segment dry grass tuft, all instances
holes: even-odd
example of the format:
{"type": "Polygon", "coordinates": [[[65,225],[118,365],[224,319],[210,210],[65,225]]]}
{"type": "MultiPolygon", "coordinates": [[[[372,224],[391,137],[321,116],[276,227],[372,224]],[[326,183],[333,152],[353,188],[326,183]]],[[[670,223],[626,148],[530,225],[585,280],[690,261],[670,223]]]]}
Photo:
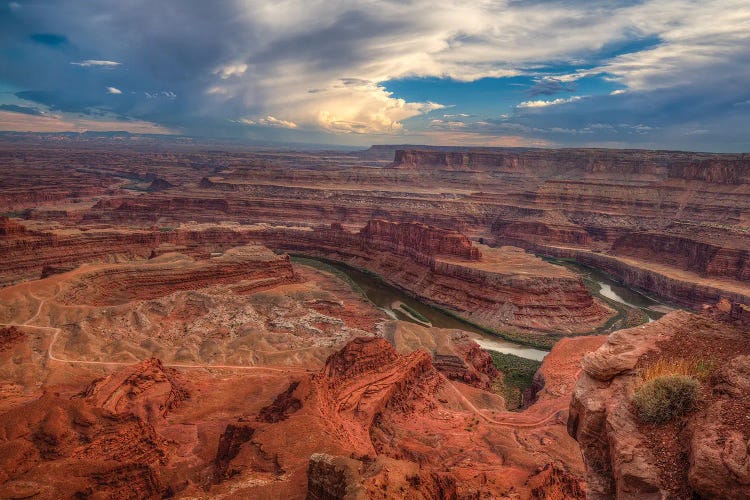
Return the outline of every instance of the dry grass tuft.
{"type": "Polygon", "coordinates": [[[638,386],[642,385],[647,382],[654,379],[666,376],[685,376],[695,378],[702,381],[707,379],[713,367],[713,363],[704,359],[696,358],[687,359],[689,358],[671,359],[661,358],[644,367],[639,372],[639,381],[638,386]]]}

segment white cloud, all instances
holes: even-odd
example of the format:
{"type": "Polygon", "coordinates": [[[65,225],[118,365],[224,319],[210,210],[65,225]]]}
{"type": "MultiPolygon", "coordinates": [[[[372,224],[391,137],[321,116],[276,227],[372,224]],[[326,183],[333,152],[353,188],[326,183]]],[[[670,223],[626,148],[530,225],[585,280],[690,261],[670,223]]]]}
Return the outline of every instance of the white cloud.
{"type": "Polygon", "coordinates": [[[113,94],[117,95],[122,94],[122,91],[119,89],[115,87],[106,87],[107,91],[109,94],[113,94]]]}
{"type": "Polygon", "coordinates": [[[209,88],[206,90],[206,94],[213,95],[225,95],[229,93],[229,91],[226,87],[220,86],[216,85],[218,86],[213,86],[209,88]]]}
{"type": "Polygon", "coordinates": [[[520,67],[540,64],[551,59],[565,59],[573,53],[584,51],[627,36],[629,23],[608,11],[587,6],[506,4],[501,2],[459,3],[452,0],[378,3],[377,8],[364,9],[355,1],[293,0],[272,3],[244,0],[246,14],[238,16],[237,21],[251,37],[221,65],[212,70],[215,79],[206,83],[203,92],[229,107],[237,107],[239,102],[256,115],[283,116],[301,126],[346,134],[405,134],[404,120],[447,107],[443,104],[402,99],[388,92],[382,84],[388,80],[413,77],[438,77],[470,82],[479,78],[513,76],[525,73],[520,67]],[[253,61],[252,70],[245,62],[253,61]]]}
{"type": "MultiPolygon", "coordinates": [[[[331,0],[223,0],[211,4],[187,3],[175,13],[174,23],[143,22],[146,17],[171,11],[171,5],[136,1],[136,7],[112,0],[100,0],[95,13],[84,4],[38,11],[24,7],[24,15],[38,16],[36,27],[55,25],[60,33],[76,33],[76,47],[96,47],[98,52],[126,62],[131,80],[147,82],[151,89],[171,89],[191,106],[159,106],[175,98],[159,91],[149,92],[150,102],[127,109],[135,116],[169,116],[170,124],[182,119],[199,131],[211,127],[211,119],[224,121],[250,116],[253,122],[271,117],[297,125],[297,131],[348,134],[341,142],[367,141],[355,134],[410,135],[410,119],[465,100],[462,96],[437,104],[387,91],[390,79],[449,78],[466,82],[488,77],[526,75],[541,79],[556,67],[571,67],[569,74],[552,75],[563,84],[596,74],[616,81],[628,97],[608,98],[605,94],[562,109],[559,118],[541,119],[569,100],[529,95],[520,107],[527,116],[536,107],[543,129],[580,130],[588,123],[585,114],[617,101],[621,107],[628,101],[642,103],[638,108],[621,110],[634,123],[665,126],[668,120],[684,120],[663,111],[690,102],[697,121],[731,107],[738,116],[746,107],[731,105],[748,100],[746,81],[750,81],[750,7],[747,0],[645,0],[622,2],[553,0],[544,2],[431,0],[391,1],[331,0]],[[612,55],[612,50],[622,46],[635,47],[630,54],[612,55]]],[[[92,59],[70,63],[84,67],[116,68],[117,62],[92,59]]],[[[31,88],[29,71],[16,71],[19,88],[31,88]]],[[[507,112],[502,103],[487,103],[486,116],[507,112]]],[[[469,122],[465,116],[441,116],[448,122],[469,122]]],[[[80,70],[76,78],[98,76],[80,70]]],[[[420,127],[438,114],[414,122],[420,127]]],[[[506,85],[529,86],[515,80],[506,85]]]]}
{"type": "Polygon", "coordinates": [[[96,67],[113,68],[121,65],[121,63],[113,61],[105,60],[85,60],[83,61],[75,62],[71,62],[70,64],[83,67],[96,67]]]}
{"type": "Polygon", "coordinates": [[[17,11],[21,9],[21,4],[17,2],[9,2],[8,5],[9,9],[13,11],[17,11]]]}
{"type": "Polygon", "coordinates": [[[584,96],[573,96],[569,98],[560,98],[552,100],[540,100],[526,101],[522,102],[517,105],[518,108],[539,108],[563,104],[573,102],[580,100],[584,96]]]}
{"type": "Polygon", "coordinates": [[[221,79],[227,79],[234,76],[239,76],[244,75],[248,68],[248,65],[244,63],[233,63],[235,64],[230,64],[217,68],[213,73],[219,75],[221,79]]]}
{"type": "Polygon", "coordinates": [[[153,134],[173,134],[177,132],[156,124],[144,121],[126,121],[111,119],[94,120],[71,114],[37,116],[10,112],[0,111],[0,131],[62,132],[109,131],[127,131],[132,133],[153,134]]]}
{"type": "Polygon", "coordinates": [[[280,119],[270,115],[269,116],[253,119],[248,119],[246,118],[238,120],[241,123],[249,125],[260,125],[269,127],[282,128],[294,129],[299,126],[294,122],[280,119]]]}
{"type": "Polygon", "coordinates": [[[718,75],[727,74],[746,79],[750,74],[747,63],[750,46],[750,9],[746,0],[652,0],[629,8],[624,11],[629,22],[645,36],[659,37],[660,43],[649,49],[617,56],[590,72],[609,72],[617,80],[633,90],[653,90],[673,88],[688,85],[706,85],[718,75]]]}

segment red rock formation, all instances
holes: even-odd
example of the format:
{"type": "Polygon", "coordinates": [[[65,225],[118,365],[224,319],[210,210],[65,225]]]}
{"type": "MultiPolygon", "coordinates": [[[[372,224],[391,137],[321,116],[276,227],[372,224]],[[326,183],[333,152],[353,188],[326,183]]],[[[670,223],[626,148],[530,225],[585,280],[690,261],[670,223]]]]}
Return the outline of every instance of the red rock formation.
{"type": "Polygon", "coordinates": [[[310,456],[307,471],[307,500],[321,500],[350,498],[355,499],[375,498],[381,495],[386,499],[388,494],[382,491],[393,491],[404,498],[428,498],[454,500],[459,499],[456,479],[448,472],[423,473],[416,463],[382,457],[360,460],[348,457],[316,453],[310,456]]]}
{"type": "Polygon", "coordinates": [[[155,192],[164,190],[169,189],[175,186],[166,180],[161,178],[155,178],[152,182],[147,189],[148,192],[155,192]]]}
{"type": "Polygon", "coordinates": [[[424,255],[428,258],[441,255],[455,256],[469,260],[481,260],[481,253],[466,236],[458,232],[442,229],[417,222],[407,223],[397,223],[376,219],[368,222],[366,226],[360,230],[359,234],[365,246],[377,248],[383,246],[399,254],[416,252],[424,255]]]}
{"type": "MultiPolygon", "coordinates": [[[[360,226],[373,219],[425,223],[455,230],[504,245],[520,246],[550,255],[571,254],[570,247],[592,264],[604,253],[619,261],[608,269],[630,284],[697,308],[705,299],[714,302],[724,295],[740,301],[736,288],[747,288],[748,206],[748,156],[658,151],[575,149],[556,150],[482,149],[437,147],[409,151],[391,145],[360,154],[238,153],[215,151],[208,153],[106,151],[69,151],[65,155],[49,150],[19,149],[15,146],[0,151],[7,178],[0,190],[14,208],[30,207],[23,217],[34,220],[100,226],[104,224],[175,227],[189,221],[217,221],[324,224],[334,221],[360,226]],[[148,193],[121,188],[134,181],[144,187],[158,178],[181,187],[179,195],[172,189],[148,193]],[[375,168],[386,151],[395,151],[395,168],[375,168]],[[683,270],[697,273],[696,279],[677,279],[683,270]],[[675,259],[668,249],[675,248],[682,257],[675,259]],[[58,165],[66,164],[63,176],[58,165]],[[21,191],[28,201],[20,202],[21,191]],[[700,250],[708,243],[710,252],[700,250]]],[[[118,247],[127,253],[147,256],[158,243],[144,250],[132,244],[106,247],[107,240],[93,240],[68,252],[51,240],[27,242],[18,250],[4,248],[0,237],[0,249],[9,255],[8,267],[0,273],[0,284],[38,276],[45,264],[58,267],[112,255],[118,247]],[[27,260],[30,248],[46,260],[35,266],[27,260]]],[[[179,237],[166,232],[163,241],[179,237]]]]}
{"type": "Polygon", "coordinates": [[[575,171],[589,173],[646,174],[689,180],[696,180],[721,184],[736,184],[750,176],[750,159],[745,155],[723,155],[664,151],[588,149],[540,150],[496,150],[487,149],[471,151],[396,150],[393,166],[398,168],[411,167],[463,169],[485,169],[522,170],[535,168],[544,173],[555,173],[575,171]]]}
{"type": "MultiPolygon", "coordinates": [[[[422,227],[379,222],[373,225],[382,229],[363,229],[359,234],[337,229],[319,228],[314,230],[270,229],[257,234],[267,246],[331,258],[376,273],[395,285],[485,327],[502,330],[568,333],[585,333],[604,324],[613,313],[589,294],[579,277],[558,266],[553,266],[518,249],[482,247],[477,260],[454,256],[456,252],[468,255],[463,242],[452,254],[427,254],[405,245],[401,227],[418,227],[421,235],[422,227]],[[374,230],[380,235],[376,238],[369,236],[374,230]]],[[[433,248],[456,249],[456,241],[465,242],[453,232],[430,229],[433,248]],[[444,233],[450,237],[445,245],[433,240],[444,233]]]]}
{"type": "Polygon", "coordinates": [[[205,260],[194,260],[178,254],[170,254],[146,261],[114,265],[94,265],[82,268],[71,273],[71,279],[65,283],[59,295],[59,300],[65,303],[76,304],[109,305],[164,296],[179,290],[195,289],[221,283],[232,283],[242,281],[261,282],[264,286],[294,281],[295,275],[288,256],[277,256],[261,246],[234,247],[222,255],[205,260]]]}
{"type": "Polygon", "coordinates": [[[0,216],[0,237],[9,237],[18,236],[24,234],[26,231],[24,226],[13,220],[8,218],[9,217],[0,216]]]}
{"type": "Polygon", "coordinates": [[[500,374],[497,370],[490,354],[473,341],[465,334],[455,334],[451,343],[455,350],[451,353],[443,353],[438,351],[433,354],[433,365],[449,379],[458,381],[486,390],[490,390],[494,381],[500,374]]]}
{"type": "Polygon", "coordinates": [[[525,241],[530,243],[551,244],[555,244],[567,246],[585,246],[591,242],[591,236],[581,227],[570,224],[569,225],[545,223],[540,221],[516,221],[518,222],[500,223],[495,224],[494,229],[498,238],[504,241],[525,241]]]}
{"type": "Polygon", "coordinates": [[[587,498],[585,488],[579,479],[558,466],[554,464],[547,464],[528,480],[527,485],[532,487],[530,498],[550,500],[567,500],[578,499],[583,500],[587,498]]]}
{"type": "Polygon", "coordinates": [[[646,260],[654,259],[681,269],[689,270],[703,276],[712,276],[725,277],[741,281],[750,281],[750,249],[738,242],[726,241],[701,241],[694,237],[682,236],[678,237],[655,233],[631,233],[616,240],[612,247],[612,253],[616,255],[629,256],[646,260]]]}
{"type": "MultiPolygon", "coordinates": [[[[420,350],[405,356],[400,355],[382,338],[357,338],[329,358],[323,371],[297,380],[256,416],[229,425],[219,443],[215,475],[220,481],[208,491],[213,496],[230,491],[247,496],[262,497],[272,490],[275,495],[294,497],[307,490],[307,498],[494,498],[513,493],[525,498],[564,498],[556,495],[568,494],[568,498],[581,498],[580,477],[574,466],[578,455],[553,458],[552,449],[535,443],[568,438],[555,433],[561,424],[543,414],[560,412],[561,395],[553,396],[553,392],[565,393],[563,378],[570,391],[572,375],[568,369],[559,370],[561,383],[551,380],[549,393],[538,403],[539,415],[525,417],[542,422],[529,426],[496,426],[461,408],[465,400],[433,367],[428,353],[420,350]],[[557,459],[568,466],[546,466],[557,459]],[[528,449],[517,447],[520,439],[528,449]]],[[[492,397],[478,390],[476,402],[492,397]]],[[[569,347],[579,341],[570,339],[569,347]]]]}
{"type": "Polygon", "coordinates": [[[88,497],[94,494],[113,499],[146,498],[163,495],[166,491],[160,480],[158,469],[166,460],[153,427],[132,414],[115,415],[108,411],[91,405],[80,399],[69,400],[50,394],[46,394],[40,398],[4,414],[0,419],[0,498],[23,498],[37,496],[44,498],[88,497]]]}
{"type": "Polygon", "coordinates": [[[738,327],[723,321],[719,312],[698,315],[676,311],[646,326],[615,332],[600,349],[584,358],[582,375],[575,388],[568,425],[569,432],[580,442],[587,468],[588,498],[663,498],[738,498],[750,495],[747,467],[750,457],[746,444],[749,439],[747,417],[750,413],[750,386],[747,382],[750,371],[750,338],[745,327],[738,327]],[[696,411],[665,424],[643,424],[634,414],[632,400],[633,378],[639,369],[655,359],[667,360],[695,357],[711,368],[712,373],[702,382],[701,395],[702,401],[696,411]]]}
{"type": "Polygon", "coordinates": [[[15,326],[9,326],[7,327],[0,327],[0,351],[4,351],[10,348],[24,338],[25,338],[24,332],[15,326]]]}
{"type": "Polygon", "coordinates": [[[160,360],[155,358],[151,358],[121,370],[105,378],[93,382],[81,395],[87,402],[97,407],[105,409],[113,413],[130,413],[138,416],[146,421],[151,422],[164,417],[182,401],[189,398],[189,394],[174,369],[164,368],[160,360]]]}

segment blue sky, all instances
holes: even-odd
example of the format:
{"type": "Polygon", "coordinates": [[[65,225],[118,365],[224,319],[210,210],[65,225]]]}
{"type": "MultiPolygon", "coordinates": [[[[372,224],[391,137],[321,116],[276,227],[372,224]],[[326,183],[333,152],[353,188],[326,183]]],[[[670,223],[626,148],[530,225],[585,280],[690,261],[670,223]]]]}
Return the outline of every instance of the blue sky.
{"type": "Polygon", "coordinates": [[[123,130],[266,141],[359,145],[395,143],[513,146],[598,146],[733,151],[750,151],[750,4],[745,0],[610,0],[490,1],[460,2],[456,0],[278,0],[270,3],[250,0],[185,1],[21,0],[0,4],[0,130],[123,130]]]}

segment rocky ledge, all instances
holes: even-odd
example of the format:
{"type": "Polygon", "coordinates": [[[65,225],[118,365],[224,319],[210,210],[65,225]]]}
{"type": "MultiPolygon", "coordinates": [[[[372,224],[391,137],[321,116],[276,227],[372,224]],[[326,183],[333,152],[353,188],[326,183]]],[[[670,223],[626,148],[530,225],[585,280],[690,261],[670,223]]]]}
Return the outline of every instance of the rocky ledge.
{"type": "Polygon", "coordinates": [[[137,300],[150,299],[164,296],[176,291],[200,288],[213,285],[242,282],[248,291],[255,285],[260,287],[295,281],[295,275],[288,256],[275,254],[259,245],[232,248],[223,254],[207,259],[194,259],[178,253],[169,253],[150,260],[115,264],[97,264],[87,265],[64,275],[65,282],[57,298],[62,302],[72,304],[111,305],[137,300]]]}
{"type": "Polygon", "coordinates": [[[707,307],[699,315],[681,311],[671,313],[655,323],[613,333],[602,347],[584,357],[582,374],[574,391],[568,424],[569,433],[579,441],[587,470],[588,499],[625,498],[745,498],[750,496],[750,383],[750,330],[743,315],[747,308],[723,301],[714,307],[707,307]],[[663,423],[644,422],[634,404],[634,393],[642,373],[657,363],[661,366],[684,365],[686,360],[701,369],[696,376],[700,381],[698,401],[690,412],[663,423]]]}

